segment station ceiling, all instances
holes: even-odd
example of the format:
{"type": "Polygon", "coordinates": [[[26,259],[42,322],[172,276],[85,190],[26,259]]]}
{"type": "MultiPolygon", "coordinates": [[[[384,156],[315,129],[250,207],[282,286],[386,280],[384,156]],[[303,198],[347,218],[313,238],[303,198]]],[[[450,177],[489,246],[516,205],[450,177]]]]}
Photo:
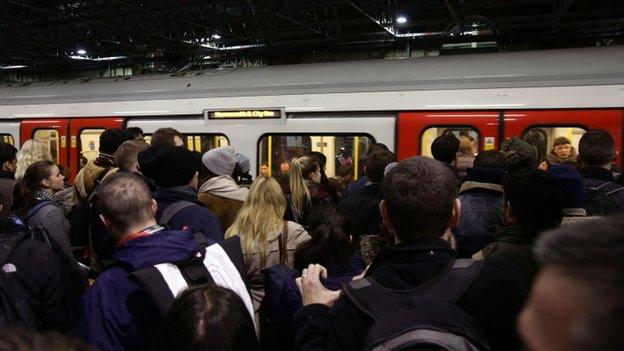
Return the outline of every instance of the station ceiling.
{"type": "Polygon", "coordinates": [[[209,0],[81,0],[61,1],[39,0],[0,0],[0,68],[23,70],[34,72],[67,71],[114,65],[129,65],[171,71],[228,60],[260,58],[267,64],[298,63],[313,55],[344,53],[380,53],[402,49],[409,54],[419,51],[436,51],[440,54],[467,53],[478,51],[506,51],[613,45],[624,44],[624,1],[620,0],[308,0],[209,0]]]}

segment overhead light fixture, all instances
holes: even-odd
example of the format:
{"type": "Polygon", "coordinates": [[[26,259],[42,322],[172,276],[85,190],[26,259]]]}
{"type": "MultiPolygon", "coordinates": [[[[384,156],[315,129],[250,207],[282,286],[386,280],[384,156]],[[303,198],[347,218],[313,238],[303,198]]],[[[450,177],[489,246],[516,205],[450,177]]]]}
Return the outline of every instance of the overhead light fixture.
{"type": "Polygon", "coordinates": [[[405,24],[407,22],[407,18],[403,16],[399,16],[396,20],[397,23],[400,24],[405,24]]]}
{"type": "Polygon", "coordinates": [[[218,34],[213,34],[211,37],[214,39],[221,39],[222,37],[218,34]]]}
{"type": "Polygon", "coordinates": [[[87,51],[83,49],[79,49],[75,52],[79,55],[84,55],[88,52],[87,51]]]}
{"type": "Polygon", "coordinates": [[[203,57],[204,60],[211,59],[211,56],[209,55],[207,55],[203,57]]]}
{"type": "Polygon", "coordinates": [[[0,66],[0,69],[16,69],[28,67],[24,65],[8,65],[6,66],[0,66]]]}

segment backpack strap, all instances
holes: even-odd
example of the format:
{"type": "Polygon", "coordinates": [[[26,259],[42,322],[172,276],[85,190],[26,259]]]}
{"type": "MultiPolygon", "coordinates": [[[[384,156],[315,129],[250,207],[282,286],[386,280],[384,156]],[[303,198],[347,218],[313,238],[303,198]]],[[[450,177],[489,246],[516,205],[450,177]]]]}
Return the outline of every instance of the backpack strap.
{"type": "Polygon", "coordinates": [[[611,181],[610,181],[603,183],[598,186],[592,188],[592,189],[597,190],[603,191],[604,192],[608,195],[610,196],[620,191],[624,190],[624,186],[615,182],[611,181]]]}
{"type": "Polygon", "coordinates": [[[278,239],[278,244],[280,259],[280,263],[283,264],[286,262],[287,258],[287,253],[288,231],[288,223],[287,221],[283,221],[283,226],[282,231],[278,239]]]}
{"type": "Polygon", "coordinates": [[[458,300],[470,286],[479,274],[483,266],[483,261],[474,261],[470,259],[459,259],[451,262],[445,270],[432,279],[411,290],[395,290],[382,287],[371,276],[344,285],[344,292],[355,305],[361,310],[376,320],[398,308],[408,308],[416,305],[455,304],[458,300]]]}
{"type": "Polygon", "coordinates": [[[0,269],[6,262],[13,251],[20,241],[26,237],[26,235],[22,233],[5,233],[0,235],[0,269]]]}
{"type": "Polygon", "coordinates": [[[168,225],[171,220],[177,213],[186,208],[193,206],[200,206],[195,203],[188,201],[182,200],[184,201],[179,201],[171,204],[165,208],[160,219],[161,224],[168,225]]]}

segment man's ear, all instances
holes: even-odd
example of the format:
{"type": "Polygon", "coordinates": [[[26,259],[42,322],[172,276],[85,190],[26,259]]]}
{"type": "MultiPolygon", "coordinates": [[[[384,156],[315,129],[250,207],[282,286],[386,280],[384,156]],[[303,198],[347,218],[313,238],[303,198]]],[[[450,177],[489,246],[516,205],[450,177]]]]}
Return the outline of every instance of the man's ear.
{"type": "Polygon", "coordinates": [[[454,200],[451,219],[449,226],[451,228],[456,228],[459,224],[461,209],[461,203],[458,197],[454,200]]]}
{"type": "Polygon", "coordinates": [[[152,199],[151,202],[151,207],[154,217],[157,211],[158,207],[157,203],[155,199],[152,199]]]}
{"type": "Polygon", "coordinates": [[[387,226],[385,227],[392,228],[392,224],[388,212],[387,204],[385,198],[380,201],[379,207],[380,213],[381,214],[382,222],[387,226]]]}

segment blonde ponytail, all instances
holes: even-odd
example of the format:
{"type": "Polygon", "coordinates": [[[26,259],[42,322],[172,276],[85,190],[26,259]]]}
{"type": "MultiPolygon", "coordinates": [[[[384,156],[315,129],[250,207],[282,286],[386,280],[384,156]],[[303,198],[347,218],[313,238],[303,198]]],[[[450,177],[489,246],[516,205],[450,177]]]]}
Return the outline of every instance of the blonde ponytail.
{"type": "Polygon", "coordinates": [[[304,156],[299,158],[293,158],[291,162],[291,169],[289,177],[290,185],[290,190],[294,209],[299,214],[303,213],[307,207],[311,206],[311,198],[307,184],[307,177],[311,172],[315,172],[319,167],[312,157],[304,156]]]}

